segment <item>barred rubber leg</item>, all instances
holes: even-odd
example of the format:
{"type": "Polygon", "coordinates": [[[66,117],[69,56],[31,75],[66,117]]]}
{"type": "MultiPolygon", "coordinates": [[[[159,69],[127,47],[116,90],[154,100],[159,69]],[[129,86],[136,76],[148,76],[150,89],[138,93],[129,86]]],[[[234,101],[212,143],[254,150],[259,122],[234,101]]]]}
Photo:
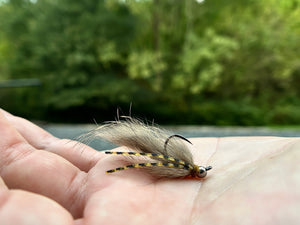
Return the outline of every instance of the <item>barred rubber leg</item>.
{"type": "Polygon", "coordinates": [[[148,153],[140,152],[142,153],[136,152],[115,152],[105,151],[105,154],[122,155],[128,155],[141,156],[154,157],[152,158],[164,159],[171,162],[175,162],[177,164],[183,165],[190,168],[192,171],[193,167],[193,166],[186,162],[175,158],[164,155],[153,153],[148,153]]]}
{"type": "Polygon", "coordinates": [[[159,163],[142,163],[127,165],[123,167],[118,167],[118,168],[106,171],[106,173],[111,173],[127,169],[131,168],[148,167],[156,167],[154,166],[162,167],[166,167],[182,169],[190,170],[191,169],[187,166],[179,164],[173,163],[163,163],[157,162],[159,163]]]}

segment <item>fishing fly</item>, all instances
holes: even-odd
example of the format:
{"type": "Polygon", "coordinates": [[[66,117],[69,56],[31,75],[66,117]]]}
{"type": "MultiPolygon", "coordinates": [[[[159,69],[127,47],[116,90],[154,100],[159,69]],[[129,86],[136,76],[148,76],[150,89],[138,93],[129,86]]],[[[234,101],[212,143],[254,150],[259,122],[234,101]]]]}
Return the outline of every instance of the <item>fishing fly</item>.
{"type": "Polygon", "coordinates": [[[152,125],[148,125],[136,119],[127,116],[124,120],[120,120],[108,122],[92,131],[88,136],[99,137],[117,145],[125,146],[133,151],[123,152],[106,151],[105,154],[118,155],[123,155],[127,165],[106,171],[106,173],[110,174],[115,172],[133,168],[139,168],[144,170],[156,177],[161,178],[181,178],[190,176],[193,177],[204,178],[209,170],[213,168],[210,166],[199,166],[194,164],[193,157],[186,143],[192,144],[189,140],[182,136],[177,134],[172,134],[162,129],[152,125]]]}

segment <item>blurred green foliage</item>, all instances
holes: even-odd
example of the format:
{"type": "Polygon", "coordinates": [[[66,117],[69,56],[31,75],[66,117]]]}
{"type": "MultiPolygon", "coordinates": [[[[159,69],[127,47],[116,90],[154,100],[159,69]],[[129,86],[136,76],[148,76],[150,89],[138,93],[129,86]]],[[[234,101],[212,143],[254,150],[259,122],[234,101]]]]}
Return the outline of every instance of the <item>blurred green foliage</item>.
{"type": "Polygon", "coordinates": [[[114,117],[117,106],[127,108],[133,103],[133,113],[148,118],[158,118],[159,123],[237,125],[300,124],[300,0],[229,0],[225,1],[211,0],[198,1],[192,0],[108,0],[104,1],[88,0],[75,1],[65,0],[39,0],[35,1],[23,0],[11,0],[0,3],[0,80],[28,78],[39,78],[42,82],[42,87],[0,88],[0,99],[1,107],[18,114],[33,119],[81,122],[90,120],[91,116],[100,120],[114,117]]]}

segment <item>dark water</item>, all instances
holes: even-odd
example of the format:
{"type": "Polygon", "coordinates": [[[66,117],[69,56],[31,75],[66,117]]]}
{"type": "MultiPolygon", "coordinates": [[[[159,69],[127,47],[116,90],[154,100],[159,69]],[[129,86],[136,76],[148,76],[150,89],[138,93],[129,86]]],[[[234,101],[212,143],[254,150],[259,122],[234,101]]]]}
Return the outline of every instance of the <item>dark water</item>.
{"type": "MultiPolygon", "coordinates": [[[[300,129],[274,129],[263,127],[223,127],[201,126],[169,126],[164,128],[174,132],[174,133],[182,135],[189,138],[192,137],[219,137],[242,136],[270,136],[293,137],[300,137],[300,129]]],[[[42,125],[43,128],[55,136],[61,138],[65,138],[70,139],[77,140],[79,136],[88,132],[96,128],[96,125],[65,125],[49,124],[47,125],[42,125]]],[[[109,143],[99,140],[95,140],[86,144],[98,150],[105,150],[113,148],[115,146],[109,143]]]]}

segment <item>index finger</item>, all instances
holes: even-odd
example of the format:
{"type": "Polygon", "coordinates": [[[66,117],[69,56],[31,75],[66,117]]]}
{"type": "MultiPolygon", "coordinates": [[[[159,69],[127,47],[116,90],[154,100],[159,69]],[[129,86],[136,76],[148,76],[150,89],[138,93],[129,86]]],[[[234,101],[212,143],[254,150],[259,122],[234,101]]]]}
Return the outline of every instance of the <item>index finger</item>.
{"type": "Polygon", "coordinates": [[[27,142],[35,148],[39,150],[43,150],[47,151],[52,152],[61,156],[69,161],[77,167],[82,170],[87,172],[98,162],[102,155],[97,151],[83,144],[73,141],[64,139],[60,139],[55,137],[46,131],[36,125],[25,119],[13,115],[1,109],[0,108],[0,113],[2,112],[5,117],[10,123],[18,132],[23,138],[27,142]]]}

